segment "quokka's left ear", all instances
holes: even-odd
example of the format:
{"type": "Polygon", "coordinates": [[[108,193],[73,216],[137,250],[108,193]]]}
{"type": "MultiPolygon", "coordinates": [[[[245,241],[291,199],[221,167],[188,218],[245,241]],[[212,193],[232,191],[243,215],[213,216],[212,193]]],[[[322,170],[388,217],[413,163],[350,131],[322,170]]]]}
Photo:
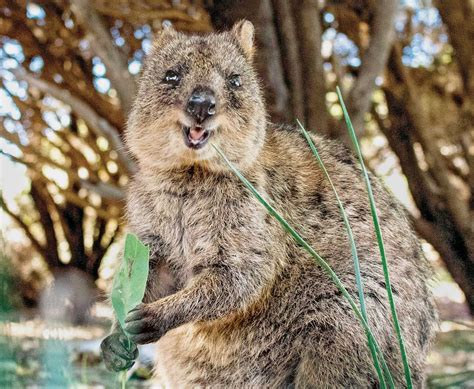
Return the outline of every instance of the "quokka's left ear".
{"type": "Polygon", "coordinates": [[[255,29],[253,25],[250,21],[244,19],[236,23],[232,28],[232,32],[237,39],[238,43],[242,48],[245,54],[250,60],[253,58],[254,48],[254,35],[255,29]]]}

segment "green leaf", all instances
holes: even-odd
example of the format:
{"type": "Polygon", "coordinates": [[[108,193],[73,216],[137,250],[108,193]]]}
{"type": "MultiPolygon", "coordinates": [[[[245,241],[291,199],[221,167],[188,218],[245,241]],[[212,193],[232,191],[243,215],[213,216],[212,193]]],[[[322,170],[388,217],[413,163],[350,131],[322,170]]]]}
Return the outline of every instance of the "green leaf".
{"type": "Polygon", "coordinates": [[[388,298],[393,322],[401,354],[407,388],[410,389],[413,387],[411,377],[411,371],[409,365],[404,342],[399,322],[392,290],[388,265],[385,249],[374,197],[368,173],[364,161],[358,140],[340,91],[339,87],[336,87],[337,95],[343,111],[344,117],[348,130],[350,136],[357,154],[361,167],[368,194],[372,218],[380,253],[386,288],[388,298]]]}
{"type": "MultiPolygon", "coordinates": [[[[322,159],[316,147],[309,134],[299,120],[297,118],[297,122],[305,138],[318,162],[320,167],[329,183],[335,196],[341,214],[351,247],[351,252],[353,259],[356,281],[359,297],[360,309],[364,318],[368,323],[364,294],[364,289],[363,282],[360,271],[360,265],[355,240],[348,218],[341,200],[322,159]]],[[[379,364],[375,346],[369,335],[368,337],[368,343],[371,353],[375,370],[376,370],[381,388],[382,389],[386,388],[385,380],[379,364]]],[[[391,372],[386,372],[387,376],[389,376],[391,372]]],[[[390,380],[394,381],[391,377],[390,380]]]]}
{"type": "Polygon", "coordinates": [[[125,242],[124,257],[119,269],[114,278],[111,297],[113,307],[118,321],[123,330],[125,326],[125,319],[129,311],[138,305],[142,300],[144,296],[149,272],[149,249],[133,234],[127,234],[125,242]]]}
{"type": "Polygon", "coordinates": [[[312,248],[275,208],[265,200],[261,194],[257,190],[230,161],[216,145],[212,144],[212,146],[220,156],[260,203],[264,206],[270,215],[274,217],[293,238],[299,244],[312,256],[315,261],[326,273],[331,279],[349,304],[356,317],[359,321],[373,344],[375,351],[379,357],[384,371],[388,372],[388,383],[390,388],[394,388],[393,380],[391,380],[391,374],[380,348],[369,326],[367,321],[362,314],[354,300],[346,289],[337,275],[327,262],[312,248]]]}
{"type": "Polygon", "coordinates": [[[122,329],[123,329],[125,325],[124,321],[127,313],[125,307],[126,302],[125,300],[128,293],[128,284],[125,275],[125,271],[122,265],[114,277],[111,298],[113,307],[118,321],[122,329]]]}

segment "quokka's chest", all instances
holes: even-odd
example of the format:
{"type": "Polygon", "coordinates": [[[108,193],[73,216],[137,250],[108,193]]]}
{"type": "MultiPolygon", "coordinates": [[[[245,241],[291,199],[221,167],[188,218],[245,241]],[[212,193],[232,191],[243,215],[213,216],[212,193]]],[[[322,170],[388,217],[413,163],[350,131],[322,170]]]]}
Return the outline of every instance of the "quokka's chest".
{"type": "Polygon", "coordinates": [[[253,236],[264,235],[266,214],[262,206],[250,195],[244,191],[224,191],[217,187],[206,191],[200,190],[179,193],[175,192],[163,192],[155,198],[153,203],[154,233],[162,238],[170,258],[180,258],[215,257],[223,250],[230,252],[238,249],[238,242],[250,241],[253,236]]]}

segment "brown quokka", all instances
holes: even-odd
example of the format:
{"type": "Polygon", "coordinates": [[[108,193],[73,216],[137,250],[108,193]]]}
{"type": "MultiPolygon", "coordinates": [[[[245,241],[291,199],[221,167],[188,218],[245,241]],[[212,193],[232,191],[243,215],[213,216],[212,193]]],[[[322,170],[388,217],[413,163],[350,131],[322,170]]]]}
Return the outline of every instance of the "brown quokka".
{"type": "MultiPolygon", "coordinates": [[[[230,170],[211,145],[217,145],[253,184],[330,264],[357,301],[357,290],[349,243],[334,196],[304,138],[296,128],[276,126],[268,122],[259,82],[252,64],[254,27],[249,21],[242,21],[229,32],[190,37],[167,27],[158,37],[146,61],[126,133],[127,145],[138,161],[139,169],[128,190],[127,217],[129,230],[137,234],[151,249],[150,273],[144,303],[128,315],[126,328],[135,344],[157,342],[156,374],[165,387],[177,388],[190,387],[377,387],[378,383],[364,331],[344,298],[326,274],[265,210],[230,170]]],[[[394,293],[415,387],[423,386],[425,359],[433,332],[435,313],[426,283],[427,269],[416,238],[401,208],[374,179],[374,186],[390,267],[394,293]]],[[[338,144],[314,135],[314,140],[338,190],[350,220],[358,247],[370,324],[392,372],[397,387],[404,387],[404,375],[387,300],[383,273],[366,194],[359,168],[348,150],[338,144]]],[[[129,367],[136,355],[136,347],[127,348],[122,335],[113,332],[102,344],[104,358],[109,367],[117,370],[129,367]]]]}

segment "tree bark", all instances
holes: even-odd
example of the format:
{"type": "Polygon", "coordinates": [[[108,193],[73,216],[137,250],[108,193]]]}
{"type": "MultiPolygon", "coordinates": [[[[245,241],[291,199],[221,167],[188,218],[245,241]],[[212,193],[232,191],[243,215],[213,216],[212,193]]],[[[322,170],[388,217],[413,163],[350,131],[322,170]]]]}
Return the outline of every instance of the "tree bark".
{"type": "Polygon", "coordinates": [[[50,195],[44,196],[41,186],[45,184],[32,179],[30,194],[37,210],[39,214],[45,237],[44,256],[45,261],[47,262],[50,269],[55,269],[63,267],[63,264],[60,260],[58,252],[58,241],[56,236],[56,232],[54,227],[54,223],[51,216],[51,212],[48,206],[46,199],[50,195]]]}
{"type": "Polygon", "coordinates": [[[470,1],[462,0],[452,0],[446,1],[440,0],[436,0],[436,5],[440,13],[442,18],[448,29],[450,41],[456,53],[456,59],[458,63],[463,82],[464,88],[471,99],[474,98],[474,59],[473,55],[474,43],[474,7],[470,1]]]}
{"type": "Polygon", "coordinates": [[[288,122],[290,117],[290,103],[288,90],[285,80],[281,57],[281,53],[274,21],[273,8],[270,0],[255,1],[249,0],[216,0],[208,10],[211,16],[212,23],[217,30],[230,29],[234,23],[244,18],[250,20],[254,25],[256,29],[255,39],[257,47],[255,61],[258,72],[263,80],[263,84],[268,111],[272,120],[278,122],[288,122]]]}
{"type": "Polygon", "coordinates": [[[394,21],[399,2],[396,0],[380,0],[376,2],[375,14],[371,28],[370,41],[368,48],[361,57],[361,65],[357,76],[347,98],[347,105],[354,128],[360,135],[363,131],[365,115],[369,110],[371,102],[372,94],[376,86],[375,82],[377,77],[381,75],[385,67],[392,43],[394,35],[394,21]]]}
{"type": "Polygon", "coordinates": [[[444,218],[445,215],[441,214],[431,223],[421,217],[414,220],[414,224],[415,228],[422,238],[430,242],[441,257],[453,279],[459,286],[465,295],[468,308],[474,314],[474,258],[469,257],[465,246],[464,246],[462,237],[456,235],[456,231],[450,230],[449,216],[444,218]]]}
{"type": "Polygon", "coordinates": [[[320,11],[318,5],[318,0],[304,0],[300,1],[294,0],[293,5],[294,14],[297,21],[297,34],[299,42],[300,56],[304,78],[304,94],[306,126],[308,130],[315,131],[325,134],[329,134],[329,119],[326,104],[326,91],[325,76],[323,66],[323,59],[321,54],[322,36],[322,28],[320,20],[320,11]]]}
{"type": "Polygon", "coordinates": [[[299,55],[299,42],[297,38],[296,24],[294,19],[293,10],[290,2],[286,0],[273,0],[273,5],[277,21],[276,26],[279,33],[283,64],[286,81],[290,93],[291,107],[289,110],[291,113],[290,121],[297,119],[306,125],[305,107],[304,94],[305,86],[303,80],[302,68],[299,55]]]}

